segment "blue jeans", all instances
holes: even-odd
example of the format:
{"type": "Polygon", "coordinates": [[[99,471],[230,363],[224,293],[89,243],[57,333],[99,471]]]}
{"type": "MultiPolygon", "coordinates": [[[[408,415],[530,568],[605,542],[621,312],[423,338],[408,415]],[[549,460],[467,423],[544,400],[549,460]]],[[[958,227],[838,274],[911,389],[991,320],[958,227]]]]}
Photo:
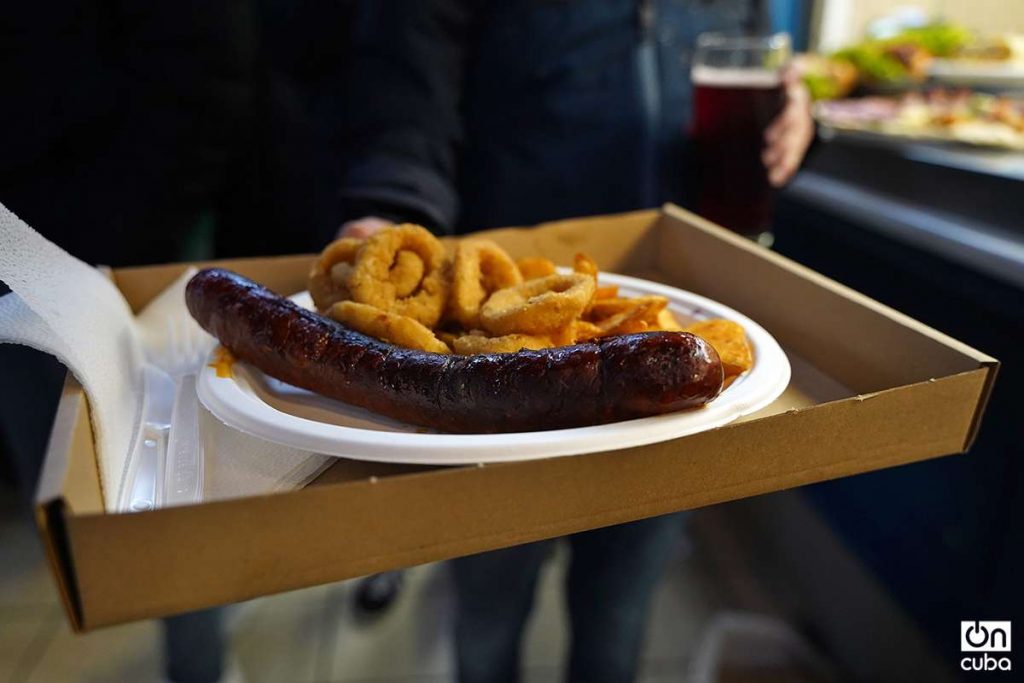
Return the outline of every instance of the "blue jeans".
{"type": "MultiPolygon", "coordinates": [[[[590,683],[618,683],[634,680],[652,593],[673,548],[681,536],[683,515],[673,514],[568,536],[572,553],[566,583],[571,631],[571,648],[566,679],[590,683]]],[[[458,599],[456,623],[456,650],[459,678],[462,683],[511,683],[518,680],[522,632],[532,604],[539,571],[557,540],[548,540],[457,559],[452,562],[458,599]]]]}
{"type": "Polygon", "coordinates": [[[225,641],[221,608],[210,608],[163,619],[165,666],[166,677],[174,683],[216,683],[222,675],[225,641]]]}

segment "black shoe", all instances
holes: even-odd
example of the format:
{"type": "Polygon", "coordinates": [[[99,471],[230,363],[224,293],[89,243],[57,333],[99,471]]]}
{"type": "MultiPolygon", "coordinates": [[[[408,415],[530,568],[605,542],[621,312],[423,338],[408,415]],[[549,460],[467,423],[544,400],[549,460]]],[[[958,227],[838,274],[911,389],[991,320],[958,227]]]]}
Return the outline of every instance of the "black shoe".
{"type": "Polygon", "coordinates": [[[382,612],[391,606],[400,593],[403,580],[403,571],[392,571],[369,576],[361,580],[356,590],[355,603],[357,609],[366,614],[376,614],[382,612]]]}

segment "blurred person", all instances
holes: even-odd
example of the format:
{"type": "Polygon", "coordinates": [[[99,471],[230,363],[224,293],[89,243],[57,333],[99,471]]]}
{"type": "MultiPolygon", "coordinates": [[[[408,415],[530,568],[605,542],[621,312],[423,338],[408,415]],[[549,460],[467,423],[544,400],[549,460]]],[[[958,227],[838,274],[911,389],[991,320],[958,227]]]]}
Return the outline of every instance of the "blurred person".
{"type": "MultiPolygon", "coordinates": [[[[158,4],[128,1],[119,2],[24,3],[8,7],[0,21],[5,42],[0,67],[6,102],[0,113],[0,201],[40,232],[85,262],[121,266],[232,256],[309,251],[320,222],[336,226],[337,212],[325,198],[329,180],[328,146],[313,141],[327,138],[340,101],[347,41],[337,41],[338,28],[347,26],[351,2],[238,0],[158,4]]],[[[0,443],[21,493],[28,500],[35,488],[65,370],[54,358],[23,347],[0,344],[0,385],[19,389],[0,393],[0,443]]],[[[239,670],[225,663],[225,635],[219,608],[164,619],[166,679],[180,683],[239,680],[239,670]]]]}
{"type": "MultiPolygon", "coordinates": [[[[340,193],[345,218],[340,235],[367,236],[394,222],[418,222],[438,232],[459,234],[486,227],[525,225],[567,217],[619,212],[655,206],[667,200],[691,205],[696,165],[687,132],[692,108],[688,60],[699,32],[759,30],[765,25],[762,4],[743,0],[630,0],[473,2],[469,0],[378,0],[361,4],[343,141],[349,158],[340,193]]],[[[572,637],[567,676],[572,681],[629,681],[635,676],[651,594],[681,530],[682,516],[675,514],[572,535],[567,588],[572,637]]],[[[456,652],[460,680],[468,682],[517,680],[522,631],[529,614],[540,569],[554,542],[544,541],[452,560],[457,593],[456,652]]],[[[781,187],[796,171],[815,133],[805,90],[789,77],[784,108],[767,129],[762,159],[772,185],[781,187]]]]}

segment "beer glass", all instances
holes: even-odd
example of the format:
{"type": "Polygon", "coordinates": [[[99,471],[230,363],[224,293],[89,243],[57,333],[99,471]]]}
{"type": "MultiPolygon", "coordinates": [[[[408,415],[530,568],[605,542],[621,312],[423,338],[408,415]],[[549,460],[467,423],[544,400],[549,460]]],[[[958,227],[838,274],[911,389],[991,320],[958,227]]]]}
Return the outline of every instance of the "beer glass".
{"type": "Polygon", "coordinates": [[[744,235],[770,245],[773,193],[761,156],[765,147],[764,133],[770,123],[783,108],[785,99],[782,71],[790,58],[790,42],[788,34],[780,33],[769,36],[731,36],[720,34],[701,34],[698,38],[691,74],[694,91],[694,113],[692,134],[696,145],[698,164],[698,182],[697,209],[702,216],[744,235]]]}

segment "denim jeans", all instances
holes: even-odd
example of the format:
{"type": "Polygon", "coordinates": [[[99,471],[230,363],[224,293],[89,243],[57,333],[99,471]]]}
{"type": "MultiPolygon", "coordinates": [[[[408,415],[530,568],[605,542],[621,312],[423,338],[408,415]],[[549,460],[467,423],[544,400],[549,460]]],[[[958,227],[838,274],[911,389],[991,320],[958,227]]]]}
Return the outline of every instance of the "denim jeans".
{"type": "Polygon", "coordinates": [[[223,623],[223,608],[211,608],[164,619],[165,670],[167,679],[173,683],[216,683],[222,675],[225,646],[223,623]]]}
{"type": "MultiPolygon", "coordinates": [[[[571,648],[567,671],[567,680],[591,683],[616,683],[632,681],[635,677],[651,596],[668,558],[681,535],[683,515],[673,514],[568,536],[571,558],[566,584],[571,631],[571,648]]],[[[531,608],[539,571],[557,541],[548,540],[462,558],[452,561],[458,601],[456,624],[456,650],[459,678],[462,683],[511,683],[519,679],[520,647],[523,629],[531,608]]]]}

